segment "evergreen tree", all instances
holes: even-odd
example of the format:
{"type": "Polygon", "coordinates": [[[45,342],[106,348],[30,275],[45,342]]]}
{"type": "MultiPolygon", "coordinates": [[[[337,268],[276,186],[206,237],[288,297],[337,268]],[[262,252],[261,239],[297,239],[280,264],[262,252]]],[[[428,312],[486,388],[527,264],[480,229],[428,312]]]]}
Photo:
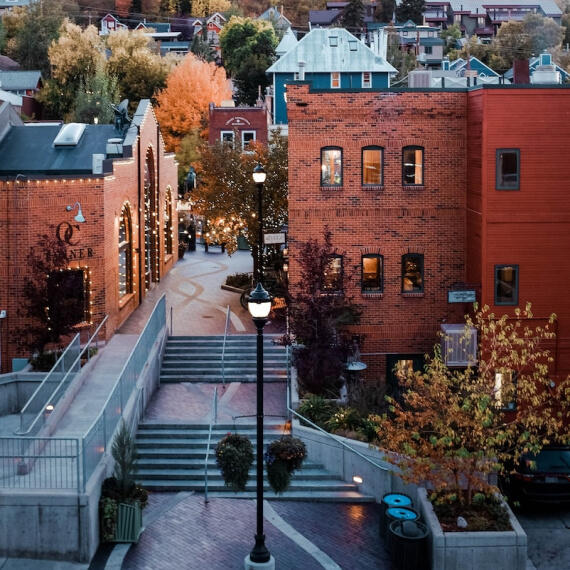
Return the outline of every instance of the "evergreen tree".
{"type": "Polygon", "coordinates": [[[116,79],[107,75],[102,67],[93,76],[89,76],[82,80],[75,101],[75,114],[74,121],[82,123],[92,123],[107,124],[112,123],[114,119],[114,112],[111,105],[119,100],[119,93],[116,79]]]}
{"type": "Polygon", "coordinates": [[[397,20],[400,22],[405,22],[410,20],[419,25],[423,23],[423,13],[425,10],[425,0],[402,0],[401,4],[397,7],[396,12],[397,20]]]}
{"type": "Polygon", "coordinates": [[[361,30],[364,26],[364,4],[363,0],[350,0],[343,13],[343,24],[346,29],[353,33],[361,30]]]}
{"type": "Polygon", "coordinates": [[[388,23],[394,21],[394,14],[396,6],[395,0],[380,0],[376,12],[376,21],[388,23]]]}
{"type": "Polygon", "coordinates": [[[214,51],[209,43],[202,36],[194,35],[190,50],[196,56],[204,61],[209,62],[213,62],[215,59],[215,55],[214,51]]]}

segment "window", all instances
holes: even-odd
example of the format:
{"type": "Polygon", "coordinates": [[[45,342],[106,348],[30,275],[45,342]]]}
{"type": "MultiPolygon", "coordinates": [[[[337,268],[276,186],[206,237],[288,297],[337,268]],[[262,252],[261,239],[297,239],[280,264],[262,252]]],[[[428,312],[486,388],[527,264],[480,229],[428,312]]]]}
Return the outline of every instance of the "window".
{"type": "Polygon", "coordinates": [[[495,305],[518,305],[518,265],[495,265],[495,305]]]}
{"type": "Polygon", "coordinates": [[[165,255],[170,255],[173,253],[172,232],[172,200],[170,187],[166,193],[165,205],[164,220],[165,255]]]}
{"type": "Polygon", "coordinates": [[[329,147],[321,149],[321,186],[342,186],[342,149],[333,147],[329,147]]]}
{"type": "Polygon", "coordinates": [[[501,409],[506,410],[516,410],[516,374],[512,371],[496,371],[495,376],[494,393],[497,406],[501,409]]]}
{"type": "Polygon", "coordinates": [[[331,88],[341,88],[340,72],[332,72],[331,75],[331,88]]]}
{"type": "Polygon", "coordinates": [[[517,190],[519,189],[520,158],[518,149],[497,149],[496,154],[496,189],[517,190]]]}
{"type": "Polygon", "coordinates": [[[48,304],[47,311],[53,330],[59,330],[63,327],[78,324],[82,322],[89,321],[86,285],[85,271],[76,269],[54,271],[49,274],[47,280],[47,294],[48,304]]]}
{"type": "Polygon", "coordinates": [[[362,75],[362,88],[371,88],[371,82],[372,84],[371,77],[371,72],[363,72],[362,75]]]}
{"type": "Polygon", "coordinates": [[[250,142],[254,142],[256,139],[256,132],[254,131],[243,131],[242,134],[242,149],[247,150],[249,146],[250,142]]]}
{"type": "Polygon", "coordinates": [[[419,147],[405,147],[403,150],[403,185],[423,185],[423,148],[419,147]]]}
{"type": "Polygon", "coordinates": [[[383,290],[383,258],[381,255],[373,254],[362,255],[362,283],[361,287],[363,292],[376,292],[381,293],[383,290]]]}
{"type": "Polygon", "coordinates": [[[322,288],[324,292],[338,292],[342,291],[342,263],[343,259],[341,255],[331,255],[328,265],[323,276],[323,284],[322,288]]]}
{"type": "Polygon", "coordinates": [[[423,255],[419,254],[406,254],[402,256],[402,293],[408,293],[423,292],[423,255]]]}
{"type": "Polygon", "coordinates": [[[426,55],[432,55],[433,53],[433,47],[431,46],[425,46],[424,51],[426,55]]]}
{"type": "Polygon", "coordinates": [[[227,143],[233,145],[234,143],[234,132],[232,131],[222,131],[221,134],[221,139],[222,143],[227,143]]]}
{"type": "Polygon", "coordinates": [[[119,227],[119,299],[132,292],[132,264],[131,241],[131,231],[130,214],[127,206],[123,206],[119,227]]]}
{"type": "Polygon", "coordinates": [[[383,149],[380,147],[365,147],[362,151],[362,185],[374,185],[379,186],[383,184],[383,149]]]}
{"type": "Polygon", "coordinates": [[[358,49],[358,41],[356,40],[349,40],[348,42],[350,51],[357,51],[358,49]]]}
{"type": "Polygon", "coordinates": [[[330,36],[329,39],[329,45],[332,47],[338,47],[338,37],[336,36],[330,36]]]}

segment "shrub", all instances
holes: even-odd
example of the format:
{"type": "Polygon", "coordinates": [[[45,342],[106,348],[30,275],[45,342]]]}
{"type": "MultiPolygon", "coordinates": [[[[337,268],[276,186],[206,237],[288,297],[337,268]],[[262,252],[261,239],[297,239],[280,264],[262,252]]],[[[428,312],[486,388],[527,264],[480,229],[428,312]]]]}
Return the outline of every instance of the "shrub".
{"type": "Polygon", "coordinates": [[[251,286],[252,282],[252,277],[251,273],[235,273],[227,276],[226,281],[226,285],[237,288],[244,289],[247,287],[251,286]]]}
{"type": "Polygon", "coordinates": [[[300,414],[312,422],[320,427],[324,427],[326,423],[337,409],[337,404],[326,399],[322,395],[307,394],[306,399],[302,402],[297,411],[300,414]]]}
{"type": "Polygon", "coordinates": [[[326,429],[334,433],[340,430],[349,431],[357,431],[362,425],[362,419],[356,410],[350,407],[341,407],[325,422],[326,429]]]}
{"type": "Polygon", "coordinates": [[[229,487],[236,492],[245,490],[249,477],[249,472],[254,460],[254,456],[253,447],[250,440],[244,435],[229,433],[218,442],[216,450],[216,462],[224,479],[225,485],[229,487]]]}

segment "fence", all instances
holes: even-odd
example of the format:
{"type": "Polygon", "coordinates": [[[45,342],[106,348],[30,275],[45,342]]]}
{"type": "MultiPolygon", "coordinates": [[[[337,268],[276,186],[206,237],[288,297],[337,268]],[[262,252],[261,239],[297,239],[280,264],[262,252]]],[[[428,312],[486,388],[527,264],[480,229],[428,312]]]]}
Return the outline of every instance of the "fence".
{"type": "MultiPolygon", "coordinates": [[[[164,295],[157,304],[128,360],[124,366],[100,414],[85,435],[81,438],[48,438],[19,436],[7,437],[0,437],[0,487],[9,488],[54,489],[75,489],[79,492],[83,492],[86,484],[107,449],[108,443],[123,413],[124,407],[135,389],[137,381],[144,369],[153,346],[166,322],[166,304],[164,295]]],[[[140,399],[141,390],[137,394],[140,399]]]]}

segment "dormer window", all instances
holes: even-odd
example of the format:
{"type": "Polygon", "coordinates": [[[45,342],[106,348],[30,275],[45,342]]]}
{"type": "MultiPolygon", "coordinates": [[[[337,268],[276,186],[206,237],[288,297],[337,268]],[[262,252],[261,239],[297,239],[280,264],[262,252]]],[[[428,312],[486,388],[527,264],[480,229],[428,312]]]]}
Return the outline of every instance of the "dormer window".
{"type": "Polygon", "coordinates": [[[329,39],[329,43],[330,47],[338,47],[338,37],[336,36],[330,36],[329,39]]]}
{"type": "Polygon", "coordinates": [[[358,42],[355,40],[348,40],[350,52],[351,51],[357,51],[358,48],[357,45],[358,42]]]}

